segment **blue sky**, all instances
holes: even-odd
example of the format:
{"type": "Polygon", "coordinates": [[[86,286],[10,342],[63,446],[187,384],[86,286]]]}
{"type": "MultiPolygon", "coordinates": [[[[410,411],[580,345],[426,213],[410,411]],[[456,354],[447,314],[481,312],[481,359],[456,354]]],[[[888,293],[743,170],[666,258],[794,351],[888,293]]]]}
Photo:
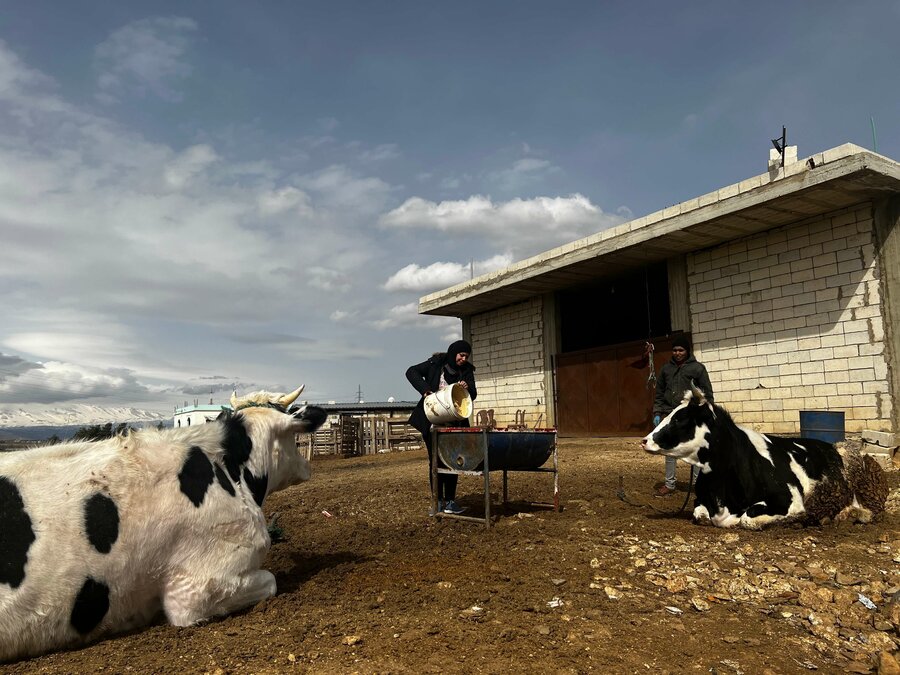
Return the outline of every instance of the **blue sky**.
{"type": "Polygon", "coordinates": [[[416,315],[418,297],[468,278],[470,264],[484,272],[765,171],[770,141],[785,126],[801,157],[850,141],[871,148],[874,116],[880,153],[900,158],[900,47],[896,38],[900,7],[896,2],[838,3],[354,2],[33,2],[3,3],[0,18],[0,229],[0,406],[13,409],[95,402],[167,410],[187,399],[261,387],[285,390],[305,382],[310,400],[354,400],[359,386],[367,400],[415,398],[402,372],[460,335],[458,320],[416,315]]]}

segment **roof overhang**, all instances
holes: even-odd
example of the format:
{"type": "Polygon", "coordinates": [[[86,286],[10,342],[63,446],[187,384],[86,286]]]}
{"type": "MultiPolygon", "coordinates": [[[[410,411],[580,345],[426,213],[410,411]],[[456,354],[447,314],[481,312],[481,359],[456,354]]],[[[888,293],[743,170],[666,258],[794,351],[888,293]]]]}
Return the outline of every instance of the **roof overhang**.
{"type": "Polygon", "coordinates": [[[900,163],[852,144],[845,144],[766,174],[760,175],[551,250],[466,282],[422,297],[419,302],[419,313],[461,317],[477,314],[528,299],[537,295],[620,274],[673,256],[703,249],[874,199],[900,193],[900,163]]]}

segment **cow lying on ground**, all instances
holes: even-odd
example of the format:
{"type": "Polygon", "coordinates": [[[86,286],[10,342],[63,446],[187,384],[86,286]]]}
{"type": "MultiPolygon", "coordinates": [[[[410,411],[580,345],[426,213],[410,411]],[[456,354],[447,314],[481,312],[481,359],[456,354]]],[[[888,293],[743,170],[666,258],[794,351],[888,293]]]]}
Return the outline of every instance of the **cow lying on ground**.
{"type": "Polygon", "coordinates": [[[172,624],[184,626],[250,606],[276,593],[275,576],[259,568],[271,543],[261,506],[266,495],[310,478],[310,465],[297,451],[294,433],[315,431],[325,420],[325,411],[314,406],[288,410],[303,388],[287,395],[260,392],[232,401],[234,412],[213,423],[172,430],[146,429],[100,442],[62,444],[0,455],[0,662],[86,642],[104,634],[132,629],[150,622],[161,610],[172,624]]]}
{"type": "Polygon", "coordinates": [[[686,391],[683,402],[641,441],[642,448],[649,453],[676,457],[700,469],[696,483],[695,520],[723,527],[739,526],[755,530],[775,522],[798,521],[812,524],[838,520],[868,521],[884,510],[888,489],[883,471],[873,459],[856,451],[837,451],[833,445],[819,440],[768,436],[737,425],[723,408],[706,401],[701,390],[686,391]]]}

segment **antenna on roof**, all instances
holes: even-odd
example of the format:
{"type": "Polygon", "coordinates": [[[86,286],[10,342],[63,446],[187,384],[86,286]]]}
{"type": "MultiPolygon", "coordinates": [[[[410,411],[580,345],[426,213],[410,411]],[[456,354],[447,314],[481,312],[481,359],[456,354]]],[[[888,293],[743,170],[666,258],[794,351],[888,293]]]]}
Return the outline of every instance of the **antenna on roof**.
{"type": "Polygon", "coordinates": [[[877,144],[876,129],[873,115],[870,118],[873,140],[873,151],[877,153],[877,144]]]}
{"type": "Polygon", "coordinates": [[[772,143],[779,154],[781,158],[781,162],[780,166],[783,168],[785,164],[784,162],[786,143],[786,129],[783,125],[782,130],[782,135],[780,138],[772,139],[772,143]]]}

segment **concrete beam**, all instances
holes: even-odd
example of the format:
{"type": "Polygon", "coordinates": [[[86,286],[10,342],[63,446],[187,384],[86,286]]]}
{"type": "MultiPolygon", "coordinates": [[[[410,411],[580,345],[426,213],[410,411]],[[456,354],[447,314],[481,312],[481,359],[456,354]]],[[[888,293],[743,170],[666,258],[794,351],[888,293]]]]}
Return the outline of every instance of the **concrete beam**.
{"type": "Polygon", "coordinates": [[[880,287],[885,338],[885,357],[888,367],[888,380],[893,407],[891,418],[893,431],[897,433],[900,429],[900,369],[900,196],[895,196],[882,200],[875,205],[873,222],[875,230],[879,268],[881,274],[880,287]]]}

